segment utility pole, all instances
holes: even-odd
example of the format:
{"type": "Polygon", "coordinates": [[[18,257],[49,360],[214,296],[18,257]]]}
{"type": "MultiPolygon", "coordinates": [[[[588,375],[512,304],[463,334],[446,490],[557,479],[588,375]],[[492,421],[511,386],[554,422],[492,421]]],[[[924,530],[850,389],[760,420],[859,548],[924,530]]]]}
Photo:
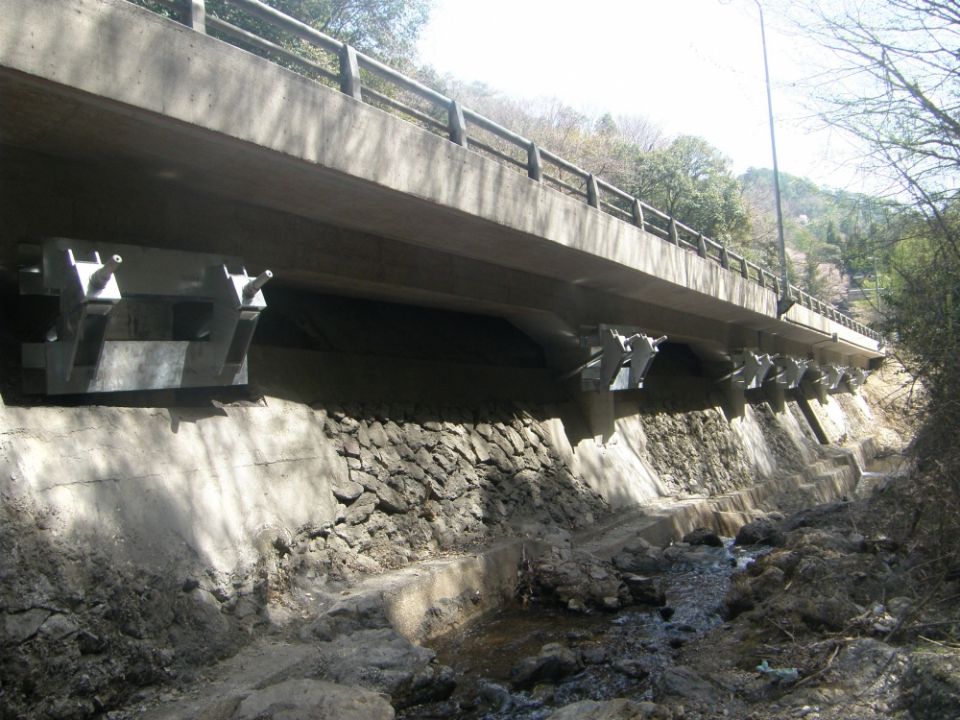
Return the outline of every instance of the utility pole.
{"type": "MultiPolygon", "coordinates": [[[[779,319],[796,303],[791,297],[786,257],[781,198],[774,125],[774,115],[772,105],[772,96],[765,33],[765,25],[762,6],[759,0],[754,0],[759,12],[765,76],[768,111],[773,164],[773,171],[776,211],[778,232],[781,285],[781,292],[777,302],[777,313],[779,319]]],[[[729,4],[733,0],[720,0],[722,4],[729,4]]]]}
{"type": "Polygon", "coordinates": [[[870,258],[874,261],[875,271],[875,290],[878,318],[878,331],[882,336],[883,329],[882,298],[880,292],[879,259],[878,257],[874,256],[870,258]]]}

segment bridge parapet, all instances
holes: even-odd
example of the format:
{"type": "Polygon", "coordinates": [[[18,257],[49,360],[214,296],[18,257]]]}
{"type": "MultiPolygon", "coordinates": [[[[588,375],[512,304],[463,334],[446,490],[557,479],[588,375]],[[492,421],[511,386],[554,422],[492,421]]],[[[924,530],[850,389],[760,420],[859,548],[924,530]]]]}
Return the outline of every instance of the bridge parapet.
{"type": "Polygon", "coordinates": [[[783,289],[779,276],[634,196],[510,130],[371,57],[257,0],[225,0],[232,6],[326,54],[327,65],[301,55],[207,12],[204,0],[150,0],[138,5],[165,7],[175,18],[201,33],[211,32],[242,47],[253,48],[262,56],[325,84],[338,87],[344,94],[393,113],[432,132],[445,134],[452,142],[490,158],[560,192],[716,264],[815,313],[875,341],[882,342],[881,334],[792,284],[783,289]],[[362,70],[386,85],[378,89],[363,81],[362,70]]]}

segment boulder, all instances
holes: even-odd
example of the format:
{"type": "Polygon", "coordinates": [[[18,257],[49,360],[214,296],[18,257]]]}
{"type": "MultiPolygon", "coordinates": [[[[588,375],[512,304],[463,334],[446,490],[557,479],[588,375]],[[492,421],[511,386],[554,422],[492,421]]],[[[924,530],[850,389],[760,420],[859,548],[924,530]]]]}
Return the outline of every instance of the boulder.
{"type": "Polygon", "coordinates": [[[537,683],[556,682],[564,678],[578,673],[583,670],[584,664],[577,653],[557,643],[551,643],[543,646],[539,655],[525,659],[515,668],[511,672],[511,682],[514,688],[520,690],[533,688],[537,683]]]}
{"type": "Polygon", "coordinates": [[[20,643],[35,635],[51,614],[49,610],[34,608],[25,612],[6,615],[4,625],[6,640],[12,643],[20,643]]]}
{"type": "Polygon", "coordinates": [[[706,545],[712,547],[722,547],[723,543],[720,537],[712,530],[706,527],[701,526],[686,534],[683,538],[683,542],[693,545],[706,545]]]}
{"type": "Polygon", "coordinates": [[[433,664],[434,651],[414,645],[389,628],[373,630],[364,630],[340,637],[329,643],[320,643],[327,679],[343,685],[356,685],[391,696],[393,706],[398,709],[428,702],[439,702],[448,698],[456,686],[452,670],[447,667],[433,664]]]}
{"type": "Polygon", "coordinates": [[[395,714],[392,706],[377,693],[357,687],[346,687],[327,682],[311,679],[290,680],[255,691],[242,701],[233,716],[234,720],[260,720],[267,718],[274,720],[314,720],[318,718],[336,718],[340,720],[393,720],[395,714]]]}
{"type": "Polygon", "coordinates": [[[671,568],[672,564],[660,549],[651,547],[644,553],[633,554],[626,552],[617,553],[612,559],[614,566],[620,571],[641,575],[653,572],[662,572],[671,568]]]}
{"type": "Polygon", "coordinates": [[[734,543],[740,545],[755,545],[759,544],[780,547],[785,543],[785,537],[774,521],[768,518],[761,518],[741,526],[734,543]]]}
{"type": "Polygon", "coordinates": [[[666,605],[666,594],[660,590],[654,579],[637,575],[626,573],[621,577],[635,603],[652,606],[661,607],[666,605]]]}
{"type": "Polygon", "coordinates": [[[691,669],[685,666],[677,666],[666,671],[661,681],[660,689],[663,694],[679,696],[691,701],[702,703],[709,706],[718,703],[721,697],[719,689],[707,680],[691,669]]]}

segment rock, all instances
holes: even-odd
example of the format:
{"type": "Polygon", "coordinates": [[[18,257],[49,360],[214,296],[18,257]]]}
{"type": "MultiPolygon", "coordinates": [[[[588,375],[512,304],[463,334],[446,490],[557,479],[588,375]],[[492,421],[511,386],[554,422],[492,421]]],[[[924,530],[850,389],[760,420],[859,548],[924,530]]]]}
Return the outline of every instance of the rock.
{"type": "Polygon", "coordinates": [[[375,489],[375,493],[379,499],[379,506],[384,512],[391,513],[406,513],[409,509],[407,502],[394,490],[384,483],[378,483],[375,489]]]}
{"type": "Polygon", "coordinates": [[[402,429],[392,420],[389,420],[383,424],[383,429],[390,443],[395,446],[398,446],[405,443],[405,437],[402,429]]]}
{"type": "Polygon", "coordinates": [[[515,465],[502,448],[495,444],[489,444],[489,452],[490,458],[498,469],[502,472],[507,473],[511,473],[515,471],[515,465]]]}
{"type": "Polygon", "coordinates": [[[504,428],[503,432],[513,449],[513,455],[522,455],[525,448],[525,444],[518,432],[511,427],[508,426],[504,428]]]}
{"type": "Polygon", "coordinates": [[[660,607],[666,605],[666,595],[658,587],[654,579],[627,573],[621,577],[635,603],[660,607]]]}
{"type": "Polygon", "coordinates": [[[350,525],[356,525],[366,521],[375,509],[377,501],[377,495],[371,492],[363,492],[347,509],[345,517],[346,523],[350,525]]]}
{"type": "Polygon", "coordinates": [[[344,416],[338,419],[338,421],[343,432],[351,434],[356,432],[360,425],[359,421],[352,417],[344,416]]]}
{"type": "Polygon", "coordinates": [[[489,424],[485,423],[481,423],[476,426],[475,430],[482,438],[489,442],[493,436],[494,432],[493,428],[489,424]]]}
{"type": "Polygon", "coordinates": [[[754,545],[761,544],[776,547],[782,546],[785,541],[785,537],[774,522],[768,518],[761,518],[741,526],[734,543],[740,545],[754,545]]]}
{"type": "Polygon", "coordinates": [[[422,428],[416,423],[406,422],[403,426],[403,435],[405,443],[415,452],[422,448],[424,441],[422,428]]]}
{"type": "Polygon", "coordinates": [[[469,436],[470,444],[480,463],[487,463],[490,459],[489,445],[487,442],[482,436],[475,431],[472,431],[469,436]]]}
{"type": "Polygon", "coordinates": [[[632,554],[644,554],[652,547],[649,542],[642,538],[638,537],[623,547],[622,551],[632,554]]]}
{"type": "Polygon", "coordinates": [[[357,685],[390,695],[393,706],[399,709],[427,702],[437,702],[447,699],[455,688],[456,684],[451,668],[432,664],[435,654],[432,650],[415,646],[391,629],[361,630],[361,631],[337,638],[334,642],[320,645],[329,679],[343,685],[357,685]]]}
{"type": "Polygon", "coordinates": [[[425,447],[421,447],[414,453],[414,460],[418,466],[420,466],[423,470],[428,471],[435,466],[433,456],[425,447]]]}
{"type": "Polygon", "coordinates": [[[613,668],[625,675],[632,678],[640,680],[646,679],[651,673],[642,665],[640,661],[633,659],[624,659],[614,663],[613,668]]]}
{"type": "Polygon", "coordinates": [[[698,527],[683,537],[683,542],[693,545],[705,545],[713,547],[722,547],[723,543],[719,536],[709,528],[703,527],[698,527]]]}
{"type": "Polygon", "coordinates": [[[341,502],[348,503],[357,499],[364,492],[364,487],[359,483],[351,481],[340,481],[335,483],[331,486],[331,490],[335,498],[341,502]]]}
{"type": "Polygon", "coordinates": [[[661,681],[660,691],[666,695],[680,696],[689,700],[703,703],[709,706],[717,703],[720,699],[720,692],[714,685],[691,669],[685,666],[677,666],[666,671],[661,681]]]}
{"type": "Polygon", "coordinates": [[[912,656],[908,669],[903,678],[904,692],[902,696],[904,705],[909,709],[910,717],[919,720],[939,720],[943,718],[955,718],[960,702],[960,679],[957,672],[957,655],[912,656]]]}
{"type": "MultiPolygon", "coordinates": [[[[222,613],[220,604],[210,592],[201,588],[196,588],[187,595],[192,600],[191,609],[191,615],[194,621],[200,624],[210,631],[217,632],[225,632],[228,628],[228,621],[222,613]]],[[[142,639],[144,629],[138,624],[123,631],[130,635],[142,639]]]]}
{"type": "Polygon", "coordinates": [[[327,417],[324,421],[324,434],[330,439],[336,438],[341,432],[341,427],[333,418],[327,417]]]}
{"type": "MultiPolygon", "coordinates": [[[[638,703],[621,698],[603,702],[584,700],[564,707],[549,716],[546,720],[642,720],[659,717],[657,704],[649,702],[642,702],[638,703]]],[[[668,714],[661,717],[670,717],[668,714]]]]}
{"type": "Polygon", "coordinates": [[[106,647],[106,643],[99,637],[89,632],[84,631],[79,633],[76,638],[78,649],[82,655],[93,654],[98,654],[104,651],[106,647]]]}
{"type": "Polygon", "coordinates": [[[359,444],[362,448],[369,449],[373,446],[373,444],[370,438],[368,429],[365,422],[362,420],[356,432],[356,438],[359,444]]]}
{"type": "Polygon", "coordinates": [[[339,720],[393,720],[395,713],[393,707],[377,693],[357,687],[347,687],[313,679],[301,679],[287,681],[254,692],[241,702],[233,716],[234,720],[315,720],[319,718],[335,718],[339,720]]]}
{"type": "Polygon", "coordinates": [[[620,603],[619,598],[607,596],[609,597],[603,597],[601,606],[603,610],[610,612],[615,612],[620,609],[620,603]]]}
{"type": "Polygon", "coordinates": [[[645,554],[639,555],[622,552],[615,555],[612,559],[614,566],[620,571],[641,575],[653,572],[661,572],[669,569],[673,565],[664,555],[663,551],[656,548],[650,548],[645,554]]]}
{"type": "Polygon", "coordinates": [[[360,445],[354,437],[347,435],[342,435],[340,446],[343,455],[347,456],[347,457],[360,458],[360,445]]]}
{"type": "Polygon", "coordinates": [[[508,457],[515,455],[515,449],[513,445],[501,431],[495,431],[491,436],[490,440],[491,446],[496,446],[508,457]]]}
{"type": "Polygon", "coordinates": [[[578,647],[581,657],[586,665],[601,665],[609,662],[609,654],[605,647],[600,643],[590,643],[582,644],[578,647]]]}
{"type": "Polygon", "coordinates": [[[389,440],[388,436],[380,422],[374,421],[369,426],[367,430],[368,435],[373,445],[379,448],[384,448],[389,444],[389,440]]]}
{"type": "Polygon", "coordinates": [[[509,709],[512,704],[512,697],[508,689],[498,684],[486,682],[479,687],[479,695],[481,700],[489,705],[496,711],[501,712],[509,709]]]}
{"type": "Polygon", "coordinates": [[[538,656],[527,658],[511,671],[511,683],[515,689],[529,689],[541,682],[555,682],[571,675],[579,673],[583,668],[583,663],[577,653],[556,643],[552,643],[544,646],[538,656]]]}
{"type": "Polygon", "coordinates": [[[78,631],[79,627],[68,616],[61,614],[54,614],[47,619],[39,628],[38,632],[54,640],[60,640],[78,631]]]}
{"type": "Polygon", "coordinates": [[[7,641],[13,643],[21,643],[33,636],[51,615],[50,611],[39,608],[33,608],[25,612],[13,614],[7,614],[5,618],[5,633],[7,641]]]}

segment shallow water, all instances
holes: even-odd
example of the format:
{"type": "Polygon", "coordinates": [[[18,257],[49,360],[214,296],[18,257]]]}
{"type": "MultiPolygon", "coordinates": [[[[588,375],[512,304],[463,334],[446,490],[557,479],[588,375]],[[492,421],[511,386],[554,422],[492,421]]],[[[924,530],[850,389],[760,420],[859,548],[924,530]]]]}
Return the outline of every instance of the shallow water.
{"type": "Polygon", "coordinates": [[[770,548],[759,549],[734,547],[728,537],[723,548],[697,548],[711,553],[716,560],[695,566],[679,565],[667,572],[655,575],[667,597],[667,609],[634,606],[615,613],[572,614],[561,608],[530,603],[525,609],[517,605],[496,611],[434,647],[440,663],[453,667],[460,685],[447,703],[416,708],[399,714],[398,718],[454,717],[475,720],[514,718],[541,720],[558,708],[583,699],[603,700],[618,697],[650,699],[653,680],[672,664],[674,650],[721,622],[720,606],[733,572],[770,548]],[[574,649],[594,648],[605,651],[610,662],[587,666],[583,672],[556,685],[541,685],[526,693],[510,689],[510,672],[525,658],[537,655],[543,646],[554,641],[574,649]]]}

